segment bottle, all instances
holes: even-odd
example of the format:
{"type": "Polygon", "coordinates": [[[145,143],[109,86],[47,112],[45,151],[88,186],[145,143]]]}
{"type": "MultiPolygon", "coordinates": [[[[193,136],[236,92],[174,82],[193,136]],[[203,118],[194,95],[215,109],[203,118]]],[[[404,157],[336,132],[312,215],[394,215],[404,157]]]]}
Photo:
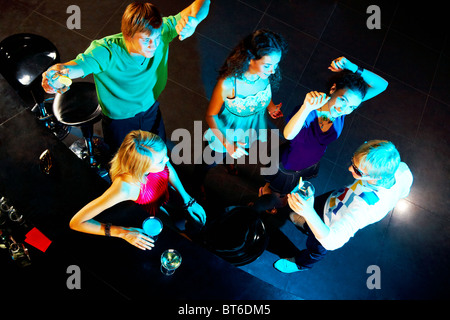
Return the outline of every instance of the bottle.
{"type": "Polygon", "coordinates": [[[28,253],[28,249],[21,243],[18,243],[10,236],[9,252],[11,257],[16,264],[20,267],[25,267],[31,265],[31,259],[28,253]]]}
{"type": "Polygon", "coordinates": [[[3,230],[0,229],[0,249],[4,249],[9,248],[9,242],[7,238],[7,237],[3,231],[3,230]]]}

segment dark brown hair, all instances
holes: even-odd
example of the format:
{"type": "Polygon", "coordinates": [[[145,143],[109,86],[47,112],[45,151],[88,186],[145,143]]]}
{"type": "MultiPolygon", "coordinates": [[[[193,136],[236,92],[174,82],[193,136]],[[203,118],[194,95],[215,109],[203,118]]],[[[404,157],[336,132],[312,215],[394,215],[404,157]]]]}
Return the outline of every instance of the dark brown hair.
{"type": "MultiPolygon", "coordinates": [[[[231,76],[239,78],[249,69],[250,60],[258,60],[265,56],[277,51],[283,56],[287,50],[287,44],[282,36],[269,30],[260,29],[247,36],[242,40],[238,44],[230,53],[223,65],[219,70],[219,78],[225,78],[231,76]]],[[[269,78],[272,86],[277,87],[281,79],[282,78],[278,67],[269,78]]]]}
{"type": "Polygon", "coordinates": [[[342,70],[344,71],[338,72],[331,77],[330,78],[327,83],[327,92],[329,92],[334,84],[336,84],[336,90],[346,88],[356,92],[360,94],[362,100],[364,98],[367,92],[368,86],[367,84],[361,76],[354,73],[348,70],[342,70]]]}

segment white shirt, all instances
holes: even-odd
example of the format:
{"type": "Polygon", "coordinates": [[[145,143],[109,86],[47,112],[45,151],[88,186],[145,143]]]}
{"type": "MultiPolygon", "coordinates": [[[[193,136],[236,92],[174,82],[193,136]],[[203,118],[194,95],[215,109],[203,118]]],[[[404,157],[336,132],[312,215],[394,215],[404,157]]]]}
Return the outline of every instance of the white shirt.
{"type": "Polygon", "coordinates": [[[413,177],[411,172],[406,164],[401,162],[395,174],[395,182],[393,186],[389,188],[378,187],[370,185],[361,180],[357,180],[352,184],[346,187],[333,192],[327,200],[324,209],[324,222],[330,229],[329,235],[325,238],[318,240],[326,250],[336,250],[345,244],[358,230],[363,228],[370,224],[380,221],[383,218],[395,207],[399,199],[406,197],[409,193],[413,181],[413,177]]]}

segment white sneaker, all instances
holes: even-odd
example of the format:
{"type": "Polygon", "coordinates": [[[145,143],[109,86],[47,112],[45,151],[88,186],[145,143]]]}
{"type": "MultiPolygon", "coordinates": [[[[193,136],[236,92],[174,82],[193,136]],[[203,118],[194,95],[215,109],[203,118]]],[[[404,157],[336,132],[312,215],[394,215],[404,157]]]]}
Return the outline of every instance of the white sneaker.
{"type": "Polygon", "coordinates": [[[294,258],[283,258],[285,259],[280,259],[276,261],[273,265],[275,269],[283,273],[291,273],[308,270],[308,269],[297,265],[294,258]]]}

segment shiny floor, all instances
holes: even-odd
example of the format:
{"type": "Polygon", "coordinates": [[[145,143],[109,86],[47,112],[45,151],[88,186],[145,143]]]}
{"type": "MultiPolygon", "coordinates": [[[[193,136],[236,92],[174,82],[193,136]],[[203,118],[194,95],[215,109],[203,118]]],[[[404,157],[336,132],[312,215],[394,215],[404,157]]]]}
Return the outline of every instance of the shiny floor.
{"type": "MultiPolygon", "coordinates": [[[[344,56],[359,65],[380,74],[389,81],[389,88],[379,96],[367,102],[347,119],[342,136],[329,147],[322,161],[319,176],[313,180],[317,195],[351,182],[352,178],[347,169],[352,152],[367,139],[387,139],[395,143],[404,161],[410,166],[414,176],[414,183],[409,196],[400,202],[385,219],[360,231],[342,248],[330,253],[310,271],[287,275],[277,271],[271,266],[278,257],[275,250],[266,250],[258,260],[240,268],[303,299],[448,299],[449,278],[450,216],[445,208],[449,206],[450,109],[450,42],[444,8],[433,6],[426,7],[398,1],[252,0],[213,0],[208,18],[198,28],[194,36],[182,42],[174,40],[170,48],[168,85],[159,99],[169,138],[176,129],[185,128],[194,135],[194,121],[202,121],[205,130],[204,114],[216,80],[216,71],[237,41],[255,29],[268,28],[284,35],[289,44],[289,52],[280,65],[283,75],[280,90],[274,93],[274,103],[282,102],[285,115],[302,100],[309,90],[321,91],[330,73],[327,67],[334,58],[344,56]],[[381,10],[381,29],[369,29],[366,23],[373,13],[366,8],[375,2],[381,10]],[[379,266],[381,289],[368,289],[367,281],[371,275],[370,266],[379,266]]],[[[19,32],[30,32],[46,36],[58,47],[63,61],[70,60],[85,49],[93,39],[120,32],[120,18],[124,8],[130,1],[118,0],[91,1],[87,0],[0,0],[0,39],[19,32]],[[73,3],[81,8],[81,29],[69,30],[65,24],[69,16],[65,9],[73,3]]],[[[230,176],[222,165],[209,172],[206,183],[209,207],[219,208],[231,205],[244,205],[255,199],[258,188],[263,182],[258,165],[239,165],[239,176],[230,176]]],[[[15,94],[0,76],[1,101],[0,124],[25,108],[17,104],[15,94]]],[[[188,5],[190,0],[154,0],[164,15],[175,14],[188,5]]],[[[292,244],[302,249],[306,238],[287,221],[280,229],[292,244]]],[[[181,164],[176,166],[184,183],[189,188],[193,165],[181,164]]],[[[72,135],[65,141],[68,145],[76,138],[72,135]]],[[[283,120],[274,123],[281,128],[283,120]]],[[[101,136],[101,131],[97,125],[97,134],[101,136]]]]}

